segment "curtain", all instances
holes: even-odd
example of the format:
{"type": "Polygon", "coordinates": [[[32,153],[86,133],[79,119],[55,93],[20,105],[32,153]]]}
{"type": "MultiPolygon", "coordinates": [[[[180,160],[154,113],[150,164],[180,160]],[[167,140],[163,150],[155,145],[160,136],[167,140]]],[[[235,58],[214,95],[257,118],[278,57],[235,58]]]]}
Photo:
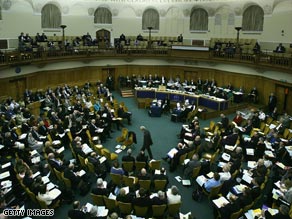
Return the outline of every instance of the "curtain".
{"type": "Polygon", "coordinates": [[[2,20],[2,9],[0,5],[0,20],[2,20]]]}
{"type": "Polygon", "coordinates": [[[59,9],[56,5],[51,4],[47,4],[42,8],[41,15],[41,22],[42,28],[59,28],[61,24],[61,13],[59,9]]]}
{"type": "Polygon", "coordinates": [[[197,8],[192,11],[190,19],[190,30],[205,31],[209,30],[208,29],[208,15],[207,11],[201,8],[197,8]]]}
{"type": "Polygon", "coordinates": [[[94,23],[99,24],[112,24],[112,15],[110,11],[109,10],[109,9],[102,7],[98,8],[97,8],[94,14],[94,23]]]}
{"type": "Polygon", "coordinates": [[[144,11],[142,18],[142,29],[147,31],[148,27],[152,27],[154,31],[155,30],[159,30],[159,13],[154,9],[146,9],[148,10],[144,11]]]}
{"type": "Polygon", "coordinates": [[[252,5],[254,6],[250,6],[244,11],[242,19],[242,30],[245,31],[263,31],[264,16],[264,12],[262,8],[256,5],[252,5]]]}

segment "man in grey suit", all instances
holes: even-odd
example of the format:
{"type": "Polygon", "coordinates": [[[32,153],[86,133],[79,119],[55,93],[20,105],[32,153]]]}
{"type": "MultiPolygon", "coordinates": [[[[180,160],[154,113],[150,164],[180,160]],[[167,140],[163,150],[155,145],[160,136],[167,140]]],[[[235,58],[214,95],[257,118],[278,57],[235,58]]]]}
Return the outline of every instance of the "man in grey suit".
{"type": "Polygon", "coordinates": [[[150,132],[148,132],[150,131],[146,129],[145,126],[140,126],[140,130],[144,133],[143,144],[142,148],[140,149],[143,151],[145,151],[145,148],[148,152],[150,160],[151,159],[153,159],[153,154],[152,156],[151,148],[150,148],[153,143],[150,132]]]}

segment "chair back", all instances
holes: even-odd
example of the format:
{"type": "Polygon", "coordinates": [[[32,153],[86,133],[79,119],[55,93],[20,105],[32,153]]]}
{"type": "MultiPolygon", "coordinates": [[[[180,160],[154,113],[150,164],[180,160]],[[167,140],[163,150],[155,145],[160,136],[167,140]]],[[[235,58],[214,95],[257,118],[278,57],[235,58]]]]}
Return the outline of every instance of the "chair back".
{"type": "Polygon", "coordinates": [[[86,167],[85,158],[78,154],[78,157],[81,167],[86,169],[86,167]]]}
{"type": "Polygon", "coordinates": [[[55,174],[58,180],[61,182],[63,181],[62,174],[63,173],[57,170],[58,169],[53,168],[55,174]]]}
{"type": "Polygon", "coordinates": [[[220,185],[216,187],[211,188],[210,192],[208,196],[209,200],[210,200],[216,197],[216,195],[217,197],[221,189],[223,184],[220,185]]]}
{"type": "Polygon", "coordinates": [[[43,209],[48,209],[48,207],[45,201],[40,199],[37,195],[36,197],[36,201],[37,200],[42,210],[43,209]]]}
{"type": "Polygon", "coordinates": [[[100,206],[104,206],[104,196],[102,195],[96,195],[92,193],[90,193],[90,195],[92,199],[94,205],[100,206]]]}
{"type": "Polygon", "coordinates": [[[32,192],[31,192],[29,188],[25,188],[25,191],[33,203],[34,202],[36,204],[38,204],[38,200],[36,199],[36,195],[32,192]]]}
{"type": "Polygon", "coordinates": [[[128,133],[128,129],[126,128],[122,128],[122,132],[120,137],[119,135],[116,139],[116,140],[118,143],[123,142],[127,139],[128,133]]]}
{"type": "Polygon", "coordinates": [[[183,166],[184,165],[184,161],[187,157],[187,153],[183,154],[179,157],[179,164],[183,166]]]}
{"type": "Polygon", "coordinates": [[[123,176],[123,181],[124,185],[129,187],[130,189],[134,187],[135,183],[134,185],[134,177],[123,176]]]}
{"type": "Polygon", "coordinates": [[[165,204],[161,205],[152,205],[152,217],[156,218],[157,217],[163,217],[166,211],[167,205],[165,204]]]}
{"type": "Polygon", "coordinates": [[[158,190],[165,191],[167,183],[167,180],[154,180],[154,187],[155,191],[160,191],[158,190]]]}
{"type": "Polygon", "coordinates": [[[181,203],[169,204],[168,205],[168,212],[169,216],[177,216],[179,214],[181,205],[183,203],[179,202],[181,203]]]}
{"type": "Polygon", "coordinates": [[[123,176],[119,174],[116,174],[110,173],[110,175],[112,182],[116,185],[120,185],[121,183],[121,179],[122,181],[123,176]]]}
{"type": "Polygon", "coordinates": [[[249,204],[243,207],[243,212],[246,212],[253,207],[254,203],[254,201],[249,204]]]}
{"type": "Polygon", "coordinates": [[[187,159],[192,159],[192,158],[196,151],[196,149],[194,149],[190,151],[187,153],[187,159]]]}
{"type": "Polygon", "coordinates": [[[239,218],[243,211],[241,208],[240,210],[231,214],[230,219],[238,219],[239,218]]]}
{"type": "Polygon", "coordinates": [[[161,160],[151,160],[153,161],[149,162],[149,167],[152,171],[156,170],[160,170],[161,166],[161,160]]]}
{"type": "Polygon", "coordinates": [[[118,206],[121,214],[126,215],[130,215],[132,211],[132,204],[130,203],[118,202],[118,206]]]}
{"type": "Polygon", "coordinates": [[[201,168],[201,166],[200,166],[193,168],[193,169],[191,177],[192,179],[196,179],[200,172],[201,168]]]}
{"type": "Polygon", "coordinates": [[[61,174],[62,178],[62,179],[67,189],[71,189],[72,187],[72,185],[70,179],[66,178],[64,175],[64,173],[61,174]]]}
{"type": "Polygon", "coordinates": [[[89,161],[88,162],[88,158],[86,163],[86,159],[85,161],[87,168],[89,171],[91,173],[95,174],[95,169],[94,164],[89,161]]]}
{"type": "Polygon", "coordinates": [[[141,169],[146,167],[146,162],[135,162],[136,171],[139,172],[140,172],[141,169]]]}
{"type": "Polygon", "coordinates": [[[104,199],[104,203],[106,207],[110,212],[114,212],[116,210],[117,206],[117,201],[115,199],[111,199],[105,196],[103,197],[104,199]]]}
{"type": "Polygon", "coordinates": [[[133,171],[134,166],[134,162],[132,161],[122,161],[122,166],[125,171],[129,173],[132,173],[133,171]]]}
{"type": "Polygon", "coordinates": [[[151,181],[152,180],[139,180],[139,182],[138,182],[140,186],[141,189],[141,187],[144,188],[145,190],[149,190],[150,189],[151,181]]]}
{"type": "Polygon", "coordinates": [[[134,206],[135,215],[139,217],[144,217],[144,219],[147,215],[148,211],[148,206],[142,206],[144,207],[135,205],[134,206]]]}

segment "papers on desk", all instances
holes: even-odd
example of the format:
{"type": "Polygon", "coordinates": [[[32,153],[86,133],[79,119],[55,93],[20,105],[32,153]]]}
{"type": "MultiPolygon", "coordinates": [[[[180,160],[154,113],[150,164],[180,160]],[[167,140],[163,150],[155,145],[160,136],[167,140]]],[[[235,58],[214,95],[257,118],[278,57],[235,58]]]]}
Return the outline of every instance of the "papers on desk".
{"type": "Polygon", "coordinates": [[[56,199],[61,193],[61,191],[59,189],[55,188],[49,191],[49,195],[54,199],[56,199]]]}
{"type": "Polygon", "coordinates": [[[11,166],[11,162],[9,162],[7,163],[2,165],[1,168],[4,169],[10,166],[11,166]]]}
{"type": "Polygon", "coordinates": [[[292,156],[292,146],[287,146],[285,147],[291,158],[292,156]]]}
{"type": "Polygon", "coordinates": [[[276,128],[276,125],[274,124],[270,124],[269,128],[272,129],[276,128]]]}
{"type": "Polygon", "coordinates": [[[87,213],[91,212],[93,205],[91,203],[87,203],[84,207],[85,207],[87,213]]]}
{"type": "Polygon", "coordinates": [[[10,188],[12,185],[12,181],[8,180],[3,181],[1,183],[2,189],[10,188]]]}
{"type": "Polygon", "coordinates": [[[263,153],[265,153],[265,155],[269,156],[267,157],[275,158],[275,157],[272,151],[267,150],[263,153]]]}
{"type": "Polygon", "coordinates": [[[65,133],[60,133],[62,134],[58,134],[60,138],[63,138],[65,135],[65,133]]]}
{"type": "Polygon", "coordinates": [[[196,182],[202,187],[207,180],[209,180],[203,175],[201,175],[196,178],[196,182]]]}
{"type": "Polygon", "coordinates": [[[273,188],[272,192],[273,196],[273,199],[278,200],[279,197],[283,197],[285,195],[278,189],[273,188]]]}
{"type": "Polygon", "coordinates": [[[119,154],[120,153],[124,150],[120,149],[117,149],[116,151],[115,149],[115,153],[119,154]]]}
{"type": "Polygon", "coordinates": [[[249,169],[250,168],[253,169],[257,166],[257,162],[255,161],[248,161],[247,165],[249,169]]]}
{"type": "Polygon", "coordinates": [[[86,155],[94,151],[92,150],[86,143],[82,145],[82,149],[83,153],[87,154],[86,155]]]}
{"type": "Polygon", "coordinates": [[[99,160],[100,164],[101,164],[106,161],[106,157],[104,156],[100,157],[99,160]]]}
{"type": "Polygon", "coordinates": [[[285,187],[285,185],[282,185],[280,181],[280,180],[274,183],[274,185],[278,187],[282,192],[286,192],[287,190],[285,187]]]}
{"type": "Polygon", "coordinates": [[[255,219],[253,218],[261,216],[261,209],[259,208],[254,210],[251,209],[247,211],[249,212],[245,212],[245,217],[248,219],[255,219]]]}
{"type": "Polygon", "coordinates": [[[225,149],[232,151],[234,151],[234,149],[238,146],[236,145],[232,146],[230,145],[225,145],[225,149]]]}
{"type": "Polygon", "coordinates": [[[190,159],[185,159],[184,161],[184,165],[187,165],[189,163],[190,159]]]}
{"type": "Polygon", "coordinates": [[[222,159],[228,162],[229,160],[230,162],[231,156],[229,154],[225,153],[222,154],[222,159]]]}
{"type": "Polygon", "coordinates": [[[252,148],[246,148],[246,154],[249,155],[254,156],[254,149],[252,148]]]}
{"type": "Polygon", "coordinates": [[[45,185],[46,184],[50,182],[50,178],[49,180],[48,176],[44,176],[42,177],[42,181],[45,185]]]}
{"type": "Polygon", "coordinates": [[[219,162],[218,165],[218,167],[222,167],[221,168],[226,164],[228,163],[224,162],[219,162]]]}
{"type": "Polygon", "coordinates": [[[59,140],[55,140],[51,143],[54,145],[57,145],[61,144],[61,141],[59,140]]]}
{"type": "Polygon", "coordinates": [[[234,186],[233,189],[236,194],[240,194],[244,192],[242,191],[248,186],[242,185],[244,184],[241,184],[234,186]]]}
{"type": "Polygon", "coordinates": [[[41,161],[40,156],[36,156],[38,157],[33,157],[31,160],[32,163],[35,164],[39,163],[41,161]]]}
{"type": "Polygon", "coordinates": [[[149,196],[151,200],[153,198],[155,197],[158,197],[158,193],[153,193],[149,196]]]}
{"type": "Polygon", "coordinates": [[[289,169],[290,167],[289,166],[285,166],[284,164],[280,162],[276,162],[276,165],[281,168],[285,170],[285,169],[289,169]]]}
{"type": "Polygon", "coordinates": [[[266,148],[270,150],[273,150],[271,143],[267,141],[264,141],[266,148]]]}
{"type": "Polygon", "coordinates": [[[22,134],[17,138],[20,140],[22,140],[26,138],[27,134],[28,133],[24,133],[22,134]]]}
{"type": "Polygon", "coordinates": [[[279,213],[279,210],[278,209],[274,209],[269,207],[265,205],[263,205],[262,208],[262,210],[265,210],[266,212],[266,210],[273,216],[279,213]]]}
{"type": "Polygon", "coordinates": [[[33,180],[34,179],[41,174],[40,173],[38,170],[37,172],[32,175],[33,180]]]}
{"type": "Polygon", "coordinates": [[[47,185],[47,190],[49,191],[53,189],[54,187],[55,189],[55,185],[51,182],[50,181],[47,185]]]}
{"type": "MultiPolygon", "coordinates": [[[[161,172],[160,169],[155,169],[155,170],[154,174],[158,175],[162,173],[161,172]]],[[[164,175],[166,175],[166,171],[165,170],[164,175]]]]}
{"type": "Polygon", "coordinates": [[[0,144],[0,151],[3,147],[4,149],[4,145],[0,144]]]}
{"type": "Polygon", "coordinates": [[[213,178],[214,176],[214,171],[213,173],[212,171],[208,173],[207,176],[209,178],[213,178]]]}
{"type": "Polygon", "coordinates": [[[97,131],[97,133],[102,133],[104,129],[103,128],[99,128],[95,131],[97,131]]]}
{"type": "Polygon", "coordinates": [[[104,207],[106,206],[98,206],[97,209],[97,216],[100,217],[106,217],[108,214],[109,210],[104,207]]]}
{"type": "Polygon", "coordinates": [[[76,174],[81,177],[86,173],[84,170],[82,170],[76,173],[76,174]]]}
{"type": "Polygon", "coordinates": [[[167,155],[171,158],[175,157],[173,156],[179,151],[175,148],[172,148],[168,153],[167,155]]]}
{"type": "Polygon", "coordinates": [[[251,184],[251,182],[253,178],[248,174],[244,174],[242,177],[242,181],[243,180],[249,184],[251,184]]]}
{"type": "Polygon", "coordinates": [[[111,199],[116,200],[116,198],[117,196],[112,193],[110,193],[108,198],[111,199]]]}
{"type": "Polygon", "coordinates": [[[65,149],[63,145],[62,147],[56,150],[56,151],[58,154],[62,153],[65,149]]]}
{"type": "Polygon", "coordinates": [[[217,207],[218,208],[220,208],[224,206],[230,202],[224,197],[222,195],[220,198],[212,200],[213,202],[217,207]]]}
{"type": "Polygon", "coordinates": [[[10,172],[8,171],[6,171],[0,174],[0,178],[1,180],[6,178],[10,176],[10,172]]]}
{"type": "Polygon", "coordinates": [[[39,153],[35,150],[34,150],[30,152],[31,156],[37,155],[39,153]]]}

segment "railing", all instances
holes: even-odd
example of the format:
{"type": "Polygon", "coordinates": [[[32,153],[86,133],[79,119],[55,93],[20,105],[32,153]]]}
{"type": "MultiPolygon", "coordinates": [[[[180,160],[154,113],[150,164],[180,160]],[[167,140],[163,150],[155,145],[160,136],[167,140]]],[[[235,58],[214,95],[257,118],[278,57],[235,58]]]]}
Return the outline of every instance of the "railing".
{"type": "Polygon", "coordinates": [[[3,53],[0,53],[0,68],[8,68],[12,66],[28,64],[44,64],[57,61],[80,60],[114,58],[130,59],[141,58],[159,58],[164,59],[164,58],[176,60],[184,60],[187,65],[197,61],[216,62],[225,62],[233,64],[247,65],[256,67],[257,68],[261,67],[263,68],[276,69],[279,71],[291,72],[292,68],[292,53],[265,53],[255,54],[247,52],[235,53],[230,53],[210,51],[196,51],[174,50],[169,47],[165,47],[149,49],[138,48],[124,49],[101,49],[89,47],[85,49],[63,50],[54,50],[40,51],[40,50],[24,52],[15,51],[11,51],[3,53]]]}

